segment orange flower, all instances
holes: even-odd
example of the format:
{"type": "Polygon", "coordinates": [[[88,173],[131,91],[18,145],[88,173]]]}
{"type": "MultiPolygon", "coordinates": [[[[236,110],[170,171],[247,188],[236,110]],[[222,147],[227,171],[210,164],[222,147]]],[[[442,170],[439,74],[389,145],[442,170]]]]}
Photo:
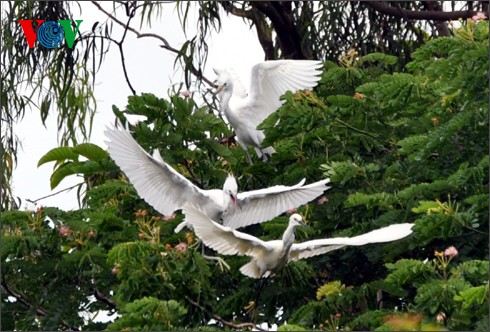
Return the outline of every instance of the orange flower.
{"type": "Polygon", "coordinates": [[[364,99],[365,95],[361,94],[363,93],[355,92],[354,99],[359,100],[357,101],[364,99]]]}
{"type": "Polygon", "coordinates": [[[143,209],[140,209],[135,212],[135,216],[138,218],[139,217],[144,217],[148,215],[148,211],[143,209]]]}
{"type": "Polygon", "coordinates": [[[443,256],[443,252],[435,251],[434,254],[434,256],[438,257],[442,257],[443,256]]]}
{"type": "Polygon", "coordinates": [[[434,126],[438,126],[439,124],[439,118],[437,117],[433,117],[432,116],[431,121],[434,126]]]}
{"type": "Polygon", "coordinates": [[[194,238],[193,237],[192,232],[186,232],[186,240],[188,245],[190,245],[194,242],[194,238]]]}

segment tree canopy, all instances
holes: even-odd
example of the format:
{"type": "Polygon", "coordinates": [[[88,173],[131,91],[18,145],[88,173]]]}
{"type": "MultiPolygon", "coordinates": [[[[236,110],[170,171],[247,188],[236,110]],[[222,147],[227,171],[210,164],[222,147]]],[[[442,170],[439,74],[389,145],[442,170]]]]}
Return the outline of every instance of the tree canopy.
{"type": "MultiPolygon", "coordinates": [[[[113,112],[146,151],[159,149],[165,161],[202,188],[220,188],[229,171],[235,174],[241,191],[281,184],[293,185],[305,176],[308,184],[329,176],[332,188],[320,198],[298,209],[310,226],[296,232],[298,240],[355,235],[395,223],[415,222],[414,235],[393,243],[341,249],[325,255],[291,263],[265,285],[258,301],[253,303],[257,282],[240,274],[238,268],[248,260],[243,257],[223,257],[231,267],[228,271],[203,258],[193,231],[173,232],[183,215],[162,216],[138,196],[133,187],[103,149],[91,143],[68,140],[42,157],[38,164],[56,163],[51,182],[53,189],[69,176],[82,173],[86,190],[83,208],[66,212],[50,206],[33,211],[5,210],[2,214],[2,293],[9,297],[2,302],[2,330],[95,330],[250,329],[264,323],[278,325],[280,330],[488,330],[488,150],[488,24],[469,19],[443,37],[425,35],[422,42],[406,37],[408,53],[400,57],[399,49],[381,41],[374,48],[361,49],[346,41],[335,55],[328,55],[328,47],[316,40],[305,43],[313,56],[324,60],[324,71],[319,85],[312,91],[286,92],[284,105],[260,125],[266,135],[265,146],[273,145],[276,151],[268,164],[258,160],[252,165],[247,164],[244,151],[234,143],[232,133],[223,121],[215,115],[213,103],[201,105],[192,98],[177,94],[166,97],[145,93],[128,96],[127,105],[114,105],[113,112]],[[119,317],[112,322],[85,321],[80,312],[106,310],[119,317]],[[130,113],[146,117],[136,124],[127,123],[130,113]]],[[[266,13],[276,11],[300,18],[313,8],[325,18],[335,12],[333,3],[322,3],[318,9],[302,3],[201,2],[200,23],[211,29],[219,20],[218,8],[261,16],[271,29],[279,29],[266,13]]],[[[287,214],[262,224],[247,227],[244,231],[266,240],[279,239],[287,225],[287,214]]],[[[187,51],[199,44],[197,39],[178,52],[190,75],[199,76],[203,58],[187,51]]],[[[131,20],[136,10],[143,10],[145,17],[157,14],[159,6],[126,1],[122,6],[131,20]]],[[[337,5],[376,11],[380,16],[389,4],[376,2],[337,5]]],[[[40,58],[70,52],[43,54],[25,48],[32,65],[43,68],[40,58]]],[[[274,58],[286,55],[285,41],[274,39],[274,58]]],[[[426,2],[413,2],[397,12],[407,14],[426,2]]],[[[78,117],[65,123],[76,132],[78,117]]],[[[1,108],[14,117],[13,104],[1,108]]],[[[83,104],[75,104],[66,109],[71,113],[83,104]]],[[[403,25],[397,33],[416,28],[403,25]]],[[[188,3],[181,2],[181,12],[185,14],[188,3]]],[[[58,11],[68,10],[65,3],[59,4],[58,11]]],[[[200,30],[203,43],[206,30],[200,30]]]]}

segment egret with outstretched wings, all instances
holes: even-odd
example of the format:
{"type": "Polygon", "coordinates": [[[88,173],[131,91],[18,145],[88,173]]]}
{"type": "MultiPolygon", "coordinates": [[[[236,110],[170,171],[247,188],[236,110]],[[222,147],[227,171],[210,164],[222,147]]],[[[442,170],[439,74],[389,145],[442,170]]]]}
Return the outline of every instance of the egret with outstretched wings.
{"type": "Polygon", "coordinates": [[[394,241],[410,235],[414,224],[406,223],[392,225],[350,238],[346,237],[313,240],[301,243],[294,243],[294,232],[296,227],[303,225],[302,218],[298,213],[290,216],[289,223],[281,240],[264,241],[253,236],[216,223],[207,216],[197,206],[187,205],[183,209],[186,221],[191,224],[196,234],[205,245],[224,255],[230,255],[251,256],[252,260],[240,268],[241,273],[254,279],[267,277],[281,269],[288,262],[323,254],[347,246],[360,246],[371,243],[380,243],[394,241]]]}
{"type": "Polygon", "coordinates": [[[214,68],[215,72],[218,76],[217,80],[218,86],[216,92],[220,97],[220,111],[224,113],[236,135],[237,141],[246,151],[248,162],[252,163],[248,149],[248,145],[253,146],[259,158],[267,161],[267,156],[275,152],[273,147],[262,148],[261,144],[265,136],[261,130],[257,130],[257,126],[283,104],[279,97],[288,91],[294,92],[301,89],[310,89],[316,86],[320,78],[322,62],[312,60],[275,60],[260,63],[254,66],[251,71],[250,87],[248,93],[232,70],[214,68]]]}
{"type": "MultiPolygon", "coordinates": [[[[304,179],[294,186],[287,186],[279,185],[263,189],[239,193],[236,181],[232,175],[228,176],[222,189],[205,190],[198,187],[175,170],[163,160],[159,152],[155,150],[153,156],[149,155],[134,139],[128,130],[108,127],[105,132],[110,156],[127,176],[141,197],[163,215],[169,216],[175,211],[181,209],[186,202],[199,206],[207,216],[214,220],[221,221],[226,227],[237,228],[267,221],[288,210],[295,208],[308,202],[321,195],[328,188],[329,178],[308,185],[304,185],[304,179]]],[[[175,229],[176,233],[188,224],[184,221],[175,229]]]]}

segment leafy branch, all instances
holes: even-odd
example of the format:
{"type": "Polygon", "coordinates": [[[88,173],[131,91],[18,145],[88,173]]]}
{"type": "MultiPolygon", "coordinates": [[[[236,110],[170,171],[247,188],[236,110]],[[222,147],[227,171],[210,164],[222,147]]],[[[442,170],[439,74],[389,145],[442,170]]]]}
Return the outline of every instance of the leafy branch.
{"type": "MultiPolygon", "coordinates": [[[[2,284],[2,286],[8,294],[16,298],[17,301],[27,307],[36,310],[37,315],[42,316],[44,316],[43,317],[48,315],[47,311],[41,307],[37,306],[35,306],[21,295],[16,292],[10,288],[5,279],[5,276],[2,276],[1,286],[2,284]]],[[[73,331],[79,331],[78,327],[71,326],[65,321],[64,320],[60,323],[67,328],[73,331]]]]}

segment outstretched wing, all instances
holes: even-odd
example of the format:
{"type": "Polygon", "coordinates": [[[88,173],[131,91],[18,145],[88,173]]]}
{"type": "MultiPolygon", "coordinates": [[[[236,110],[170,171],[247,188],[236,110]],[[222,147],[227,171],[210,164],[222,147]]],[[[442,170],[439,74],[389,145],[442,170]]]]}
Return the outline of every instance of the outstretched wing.
{"type": "Polygon", "coordinates": [[[253,66],[251,75],[249,99],[259,106],[253,110],[259,110],[260,114],[255,114],[256,126],[280,107],[282,103],[279,98],[286,92],[290,91],[294,92],[300,89],[310,89],[316,86],[320,78],[322,65],[321,61],[307,60],[276,60],[272,61],[266,61],[253,66]]]}
{"type": "Polygon", "coordinates": [[[331,188],[327,186],[329,179],[322,180],[308,185],[303,185],[306,179],[304,179],[294,186],[286,186],[280,185],[258,190],[240,193],[237,196],[238,207],[229,211],[222,216],[223,224],[234,229],[266,221],[271,219],[290,209],[296,208],[314,199],[319,196],[326,190],[331,188]]]}
{"type": "Polygon", "coordinates": [[[196,234],[203,242],[207,246],[215,250],[219,253],[225,255],[244,255],[254,257],[262,255],[272,249],[267,243],[251,235],[249,235],[219,224],[210,219],[207,215],[194,205],[189,204],[185,204],[183,208],[183,212],[185,216],[185,221],[192,226],[196,234]]]}
{"type": "Polygon", "coordinates": [[[321,239],[309,241],[301,243],[293,244],[290,251],[289,261],[292,261],[323,254],[346,246],[360,246],[371,243],[380,243],[394,241],[406,237],[412,233],[412,228],[414,224],[407,223],[392,225],[379,229],[351,238],[343,238],[321,239]]]}
{"type": "Polygon", "coordinates": [[[107,127],[105,131],[105,136],[109,139],[106,143],[111,157],[126,175],[140,196],[163,215],[170,215],[176,210],[181,209],[185,201],[191,201],[198,205],[208,201],[206,193],[194,185],[188,180],[163,161],[157,149],[153,157],[143,150],[126,129],[118,129],[114,127],[107,127]]]}

